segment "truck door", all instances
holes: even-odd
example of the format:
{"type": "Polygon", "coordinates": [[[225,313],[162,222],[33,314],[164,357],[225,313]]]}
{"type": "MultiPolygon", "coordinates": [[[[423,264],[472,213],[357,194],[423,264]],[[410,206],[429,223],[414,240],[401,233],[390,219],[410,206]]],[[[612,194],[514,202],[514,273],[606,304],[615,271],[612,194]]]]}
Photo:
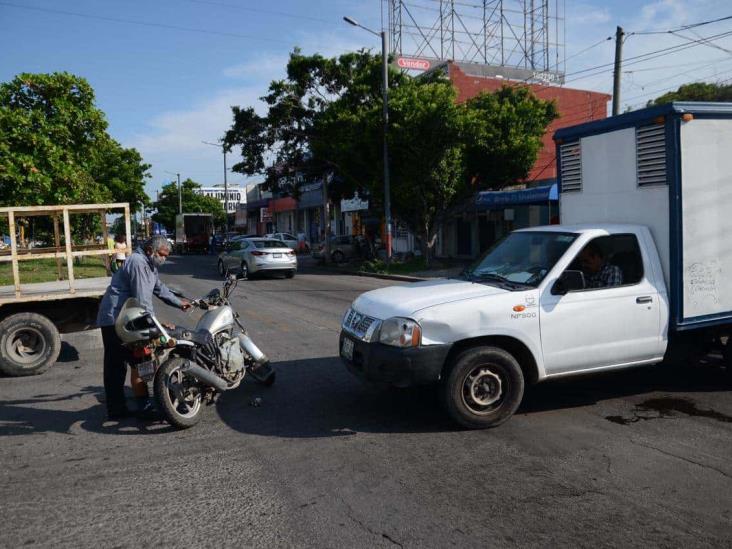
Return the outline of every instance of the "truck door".
{"type": "Polygon", "coordinates": [[[544,290],[540,311],[541,338],[545,368],[547,375],[651,361],[663,355],[661,342],[659,294],[651,278],[648,260],[644,258],[634,234],[620,234],[595,238],[587,244],[570,265],[569,269],[583,271],[587,288],[558,296],[551,286],[544,290]]]}

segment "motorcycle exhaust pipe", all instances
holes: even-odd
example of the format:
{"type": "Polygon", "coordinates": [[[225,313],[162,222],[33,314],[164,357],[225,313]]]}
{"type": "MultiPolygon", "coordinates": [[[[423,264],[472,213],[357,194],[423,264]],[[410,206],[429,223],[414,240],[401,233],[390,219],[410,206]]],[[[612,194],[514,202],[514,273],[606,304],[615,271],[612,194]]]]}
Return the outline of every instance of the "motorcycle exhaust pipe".
{"type": "Polygon", "coordinates": [[[198,381],[210,386],[221,392],[228,390],[228,385],[225,381],[209,371],[196,364],[190,363],[185,372],[195,377],[198,381]]]}
{"type": "Polygon", "coordinates": [[[244,333],[240,333],[239,336],[240,346],[250,355],[257,365],[262,365],[268,363],[269,361],[268,357],[259,349],[249,336],[244,333]]]}

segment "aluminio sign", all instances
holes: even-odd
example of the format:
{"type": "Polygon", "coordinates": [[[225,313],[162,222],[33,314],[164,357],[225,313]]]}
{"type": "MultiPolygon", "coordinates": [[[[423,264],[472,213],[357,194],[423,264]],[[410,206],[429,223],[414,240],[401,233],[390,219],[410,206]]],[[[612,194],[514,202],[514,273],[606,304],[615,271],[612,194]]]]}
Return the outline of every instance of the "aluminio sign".
{"type": "Polygon", "coordinates": [[[431,64],[428,60],[420,59],[414,59],[401,57],[397,59],[397,65],[401,68],[406,69],[410,69],[426,71],[430,68],[431,64]]]}

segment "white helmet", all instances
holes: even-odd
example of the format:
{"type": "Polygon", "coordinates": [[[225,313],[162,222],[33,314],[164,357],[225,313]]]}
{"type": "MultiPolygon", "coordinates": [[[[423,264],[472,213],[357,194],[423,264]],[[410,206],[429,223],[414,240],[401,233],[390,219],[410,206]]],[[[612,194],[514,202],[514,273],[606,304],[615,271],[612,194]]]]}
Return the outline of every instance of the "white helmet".
{"type": "Polygon", "coordinates": [[[130,343],[149,340],[157,336],[159,331],[152,319],[151,313],[145,310],[136,298],[129,298],[125,303],[117,318],[115,325],[115,331],[118,337],[125,343],[130,343]]]}

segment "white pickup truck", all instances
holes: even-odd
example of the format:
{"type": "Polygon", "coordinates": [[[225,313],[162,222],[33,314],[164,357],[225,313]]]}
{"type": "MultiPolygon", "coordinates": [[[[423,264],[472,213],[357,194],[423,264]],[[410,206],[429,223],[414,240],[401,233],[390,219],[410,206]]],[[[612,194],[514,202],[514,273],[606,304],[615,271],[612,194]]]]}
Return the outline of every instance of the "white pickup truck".
{"type": "Polygon", "coordinates": [[[728,373],[732,366],[732,262],[732,104],[673,103],[561,130],[555,134],[560,174],[560,208],[563,224],[515,231],[480,258],[458,278],[390,287],[368,292],[357,298],[344,316],[340,338],[340,355],[350,371],[364,379],[402,386],[440,381],[447,411],[459,424],[474,428],[496,426],[509,418],[521,403],[525,384],[565,376],[658,363],[665,359],[685,361],[695,353],[706,353],[716,348],[725,354],[728,373]]]}

